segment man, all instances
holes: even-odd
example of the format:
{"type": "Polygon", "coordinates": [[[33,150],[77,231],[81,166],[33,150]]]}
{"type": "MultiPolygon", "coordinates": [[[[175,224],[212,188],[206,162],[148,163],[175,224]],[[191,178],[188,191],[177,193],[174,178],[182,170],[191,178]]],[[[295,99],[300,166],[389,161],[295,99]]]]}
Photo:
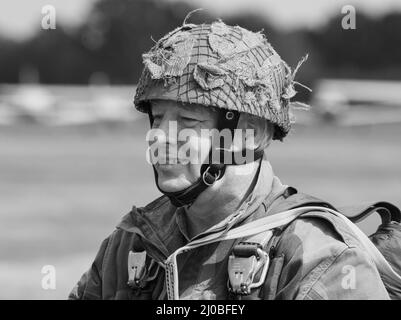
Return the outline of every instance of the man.
{"type": "Polygon", "coordinates": [[[103,243],[91,267],[82,277],[70,295],[71,299],[339,299],[389,299],[388,295],[375,265],[359,244],[358,240],[336,216],[319,212],[308,212],[289,224],[275,229],[273,233],[261,232],[252,235],[252,230],[262,218],[309,204],[332,208],[328,203],[297,192],[294,188],[283,185],[273,172],[266,151],[272,140],[282,140],[290,130],[289,100],[295,95],[294,76],[298,67],[292,72],[261,33],[254,33],[238,26],[233,27],[218,21],[208,25],[185,24],[166,35],[143,57],[145,67],[136,92],[135,103],[137,110],[148,113],[154,134],[149,157],[153,165],[156,185],[164,195],[143,208],[134,208],[124,217],[115,230],[103,243]],[[222,138],[205,138],[202,133],[214,131],[228,133],[222,138]],[[179,139],[180,132],[191,129],[190,139],[179,139]],[[190,150],[191,155],[186,158],[187,153],[181,149],[190,150]]]}

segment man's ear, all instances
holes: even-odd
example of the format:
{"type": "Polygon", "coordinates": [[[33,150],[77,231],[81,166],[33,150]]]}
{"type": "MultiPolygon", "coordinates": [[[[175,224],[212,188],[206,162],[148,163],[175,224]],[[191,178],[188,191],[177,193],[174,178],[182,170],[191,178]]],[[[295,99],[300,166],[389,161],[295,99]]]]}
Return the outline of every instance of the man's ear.
{"type": "Polygon", "coordinates": [[[255,128],[250,126],[244,130],[243,133],[245,136],[245,141],[244,139],[245,147],[248,149],[253,150],[257,148],[260,140],[260,137],[258,137],[257,132],[258,130],[255,128]]]}
{"type": "MultiPolygon", "coordinates": [[[[242,129],[242,137],[243,135],[242,143],[245,142],[246,148],[253,149],[260,148],[264,149],[268,147],[273,139],[274,133],[275,128],[273,123],[264,119],[245,113],[241,113],[238,123],[238,129],[242,129]]],[[[235,139],[235,145],[238,145],[239,141],[238,143],[235,139]]]]}
{"type": "MultiPolygon", "coordinates": [[[[263,149],[267,148],[272,140],[274,135],[274,126],[271,122],[261,118],[251,115],[247,115],[246,119],[248,128],[253,129],[254,148],[263,149]]],[[[251,138],[247,136],[247,139],[251,138]]]]}
{"type": "Polygon", "coordinates": [[[275,125],[269,121],[263,119],[262,121],[264,121],[266,128],[264,135],[266,140],[266,147],[268,147],[273,140],[275,129],[275,125]]]}
{"type": "Polygon", "coordinates": [[[265,128],[262,139],[262,145],[263,149],[266,149],[270,144],[273,140],[275,129],[275,125],[269,121],[263,119],[262,121],[264,122],[264,128],[265,128]]]}
{"type": "Polygon", "coordinates": [[[237,148],[241,149],[246,148],[251,150],[256,149],[259,138],[257,136],[257,127],[251,115],[245,113],[241,113],[239,119],[237,127],[239,129],[243,129],[239,132],[241,132],[242,141],[238,140],[239,136],[235,137],[234,143],[237,148]]]}

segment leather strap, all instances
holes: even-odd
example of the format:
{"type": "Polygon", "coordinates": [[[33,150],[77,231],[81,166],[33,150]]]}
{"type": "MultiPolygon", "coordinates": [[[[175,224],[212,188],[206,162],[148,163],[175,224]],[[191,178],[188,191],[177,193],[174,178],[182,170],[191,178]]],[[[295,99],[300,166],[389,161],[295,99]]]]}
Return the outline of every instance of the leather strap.
{"type": "Polygon", "coordinates": [[[363,221],[371,215],[376,212],[381,216],[382,224],[389,223],[392,221],[401,222],[401,214],[400,209],[391,203],[382,201],[383,202],[378,202],[368,206],[364,205],[358,206],[353,206],[341,207],[337,210],[341,212],[346,216],[353,222],[356,223],[363,221]]]}

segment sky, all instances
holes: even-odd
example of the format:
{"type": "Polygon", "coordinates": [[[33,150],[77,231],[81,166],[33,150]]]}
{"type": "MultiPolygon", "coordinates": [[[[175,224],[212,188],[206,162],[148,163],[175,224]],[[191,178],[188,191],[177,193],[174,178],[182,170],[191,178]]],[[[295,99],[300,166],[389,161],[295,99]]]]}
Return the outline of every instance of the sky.
{"type": "MultiPolygon", "coordinates": [[[[265,17],[274,25],[280,28],[291,29],[303,27],[314,28],[322,24],[332,16],[340,13],[343,5],[350,4],[356,8],[356,12],[361,11],[373,16],[380,15],[393,11],[401,12],[401,0],[182,0],[203,8],[218,16],[220,15],[233,14],[246,11],[259,14],[265,17]]],[[[41,12],[42,7],[48,4],[55,6],[57,23],[61,23],[68,26],[72,26],[82,23],[96,0],[0,0],[0,34],[12,39],[22,40],[36,33],[41,26],[41,20],[43,16],[41,12]]],[[[178,0],[158,0],[174,2],[178,0]]]]}

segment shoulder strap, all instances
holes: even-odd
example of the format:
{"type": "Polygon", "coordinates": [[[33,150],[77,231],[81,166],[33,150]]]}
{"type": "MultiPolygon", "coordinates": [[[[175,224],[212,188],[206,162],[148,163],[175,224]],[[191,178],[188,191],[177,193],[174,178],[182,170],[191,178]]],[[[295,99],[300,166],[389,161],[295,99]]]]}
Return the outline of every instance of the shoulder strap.
{"type": "Polygon", "coordinates": [[[296,208],[303,206],[320,206],[332,209],[342,213],[350,220],[355,223],[361,222],[367,218],[372,214],[376,212],[381,216],[382,223],[388,223],[394,221],[401,223],[401,210],[396,206],[391,203],[384,201],[376,202],[371,204],[367,204],[344,206],[336,208],[329,203],[320,199],[307,194],[299,193],[294,188],[290,187],[288,189],[294,190],[290,195],[283,200],[278,207],[279,211],[283,211],[296,208]]]}

